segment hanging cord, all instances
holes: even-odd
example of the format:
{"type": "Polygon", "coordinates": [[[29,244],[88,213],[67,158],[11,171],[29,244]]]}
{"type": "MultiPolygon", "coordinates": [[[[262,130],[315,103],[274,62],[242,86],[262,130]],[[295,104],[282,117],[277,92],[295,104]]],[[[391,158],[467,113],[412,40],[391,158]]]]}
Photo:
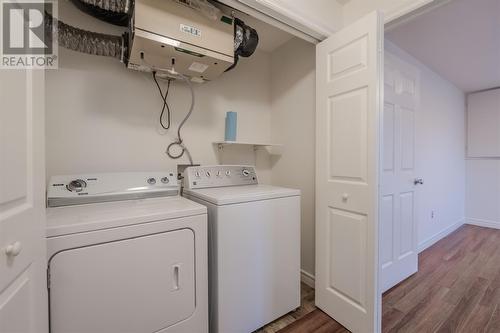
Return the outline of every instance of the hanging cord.
{"type": "Polygon", "coordinates": [[[185,117],[181,122],[177,130],[177,137],[176,141],[172,142],[167,146],[166,153],[170,158],[174,159],[178,159],[182,157],[185,152],[187,156],[191,165],[193,165],[192,157],[188,149],[184,144],[181,134],[181,130],[184,125],[191,115],[193,111],[195,104],[195,97],[194,90],[192,84],[188,78],[181,74],[175,73],[176,77],[177,76],[186,82],[190,89],[191,95],[191,103],[188,112],[185,117]],[[180,153],[176,155],[172,154],[170,150],[173,146],[178,146],[182,149],[180,153]]]}
{"type": "MultiPolygon", "coordinates": [[[[177,131],[177,139],[173,142],[168,145],[165,152],[169,157],[173,159],[177,159],[181,158],[185,153],[188,158],[191,166],[193,163],[192,157],[188,149],[184,144],[181,134],[181,130],[184,125],[191,115],[194,109],[195,103],[195,98],[194,89],[191,82],[189,78],[175,71],[175,58],[171,58],[171,68],[156,68],[153,66],[149,65],[145,59],[144,51],[140,53],[141,60],[147,67],[153,69],[153,73],[158,70],[166,72],[170,75],[181,79],[186,82],[190,90],[191,96],[191,101],[188,113],[186,115],[179,125],[177,131]],[[175,156],[171,151],[174,146],[178,146],[181,148],[181,152],[175,156]]],[[[165,104],[166,102],[166,93],[164,98],[162,93],[162,98],[165,104]]],[[[157,82],[156,78],[156,74],[152,74],[154,75],[155,82],[157,82]]]]}
{"type": "Polygon", "coordinates": [[[165,94],[163,94],[161,87],[156,77],[156,71],[153,71],[152,74],[154,82],[155,82],[158,89],[163,102],[162,108],[159,121],[162,128],[166,130],[170,129],[171,123],[171,112],[169,106],[167,102],[167,99],[169,92],[171,81],[171,79],[168,79],[167,88],[165,94]],[[164,125],[163,120],[165,109],[167,110],[167,125],[164,125]]]}

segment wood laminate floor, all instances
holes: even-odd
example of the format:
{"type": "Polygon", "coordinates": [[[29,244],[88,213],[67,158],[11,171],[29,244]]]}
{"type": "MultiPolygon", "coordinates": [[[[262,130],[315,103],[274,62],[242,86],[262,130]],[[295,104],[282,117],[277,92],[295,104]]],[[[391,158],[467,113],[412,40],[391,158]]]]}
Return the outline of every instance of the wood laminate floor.
{"type": "Polygon", "coordinates": [[[300,319],[306,317],[310,313],[317,310],[314,304],[314,289],[302,283],[301,286],[301,307],[295,311],[291,312],[266,326],[259,330],[253,333],[275,333],[288,326],[300,319]]]}
{"type": "MultiPolygon", "coordinates": [[[[500,230],[465,225],[424,251],[419,256],[419,272],[383,294],[383,332],[406,332],[411,333],[434,332],[467,333],[482,332],[489,333],[500,332],[500,230]]],[[[301,308],[283,317],[259,331],[263,333],[290,333],[329,332],[333,333],[348,332],[345,328],[318,309],[314,307],[314,290],[304,285],[302,289],[303,297],[301,308]]]]}

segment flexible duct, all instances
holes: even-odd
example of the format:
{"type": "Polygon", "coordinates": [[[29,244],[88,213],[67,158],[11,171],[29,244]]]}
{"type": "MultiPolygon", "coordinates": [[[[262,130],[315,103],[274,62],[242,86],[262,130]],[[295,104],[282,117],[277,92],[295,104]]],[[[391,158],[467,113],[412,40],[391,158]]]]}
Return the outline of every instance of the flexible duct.
{"type": "Polygon", "coordinates": [[[55,19],[49,14],[45,12],[46,18],[45,22],[46,26],[46,31],[50,33],[51,36],[54,36],[56,32],[56,27],[54,23],[57,22],[57,29],[58,43],[59,45],[71,50],[94,55],[113,57],[125,62],[126,61],[125,57],[127,53],[126,46],[127,39],[126,36],[117,36],[93,32],[73,27],[61,21],[55,19]]]}
{"type": "MultiPolygon", "coordinates": [[[[127,26],[129,21],[129,16],[132,11],[134,0],[71,0],[72,3],[78,8],[88,14],[106,22],[116,25],[123,26],[127,26]]],[[[221,11],[206,0],[173,0],[196,11],[205,17],[215,21],[219,19],[221,11]]],[[[163,2],[168,0],[159,0],[163,2]]]]}
{"type": "Polygon", "coordinates": [[[111,11],[119,13],[128,13],[130,1],[128,0],[72,0],[72,2],[76,2],[76,1],[89,5],[100,8],[107,11],[111,11]]]}
{"type": "Polygon", "coordinates": [[[74,5],[82,11],[103,21],[116,25],[123,26],[127,26],[129,22],[129,15],[133,2],[132,0],[70,0],[74,5]]]}

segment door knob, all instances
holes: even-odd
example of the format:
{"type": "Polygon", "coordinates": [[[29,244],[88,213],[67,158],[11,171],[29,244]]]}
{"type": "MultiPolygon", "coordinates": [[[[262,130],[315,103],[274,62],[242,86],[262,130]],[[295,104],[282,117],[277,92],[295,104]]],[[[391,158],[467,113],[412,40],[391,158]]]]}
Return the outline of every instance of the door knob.
{"type": "Polygon", "coordinates": [[[424,183],[423,179],[421,178],[416,178],[414,181],[414,185],[423,185],[424,183]]]}
{"type": "Polygon", "coordinates": [[[5,254],[10,257],[14,257],[20,254],[22,247],[20,242],[18,241],[15,242],[6,246],[5,249],[5,254]]]}

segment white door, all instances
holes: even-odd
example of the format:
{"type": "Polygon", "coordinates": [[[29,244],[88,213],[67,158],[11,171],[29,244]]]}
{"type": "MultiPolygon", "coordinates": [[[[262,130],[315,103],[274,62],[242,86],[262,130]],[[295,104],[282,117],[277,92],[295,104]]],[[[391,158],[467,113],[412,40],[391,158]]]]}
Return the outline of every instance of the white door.
{"type": "Polygon", "coordinates": [[[0,70],[0,245],[0,332],[25,333],[42,333],[47,331],[46,262],[45,229],[45,219],[44,110],[44,71],[13,70],[0,70]]]}
{"type": "Polygon", "coordinates": [[[317,46],[316,71],[317,107],[316,196],[316,305],[352,332],[372,333],[380,330],[380,297],[378,287],[378,195],[380,127],[380,120],[382,105],[383,60],[382,56],[383,38],[383,28],[381,15],[374,12],[341,30],[317,46]]]}
{"type": "Polygon", "coordinates": [[[419,182],[415,178],[415,115],[417,111],[418,101],[419,74],[418,69],[411,65],[402,61],[386,51],[385,56],[384,95],[382,161],[381,172],[380,223],[380,287],[382,293],[416,272],[418,268],[417,239],[417,230],[415,220],[415,184],[419,182]]]}

